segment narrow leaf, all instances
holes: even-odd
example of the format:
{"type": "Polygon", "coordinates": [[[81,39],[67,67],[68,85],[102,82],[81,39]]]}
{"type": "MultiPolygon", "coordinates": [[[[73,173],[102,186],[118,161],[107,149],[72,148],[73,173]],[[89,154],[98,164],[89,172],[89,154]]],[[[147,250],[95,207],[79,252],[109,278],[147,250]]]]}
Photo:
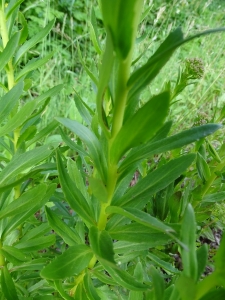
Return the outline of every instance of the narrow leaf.
{"type": "Polygon", "coordinates": [[[192,128],[188,130],[183,131],[173,136],[162,139],[158,141],[153,142],[151,141],[145,145],[132,150],[123,161],[119,169],[120,173],[131,164],[138,161],[148,158],[153,155],[161,153],[182,147],[209,135],[213,133],[222,127],[220,124],[207,124],[201,126],[192,128]]]}
{"type": "Polygon", "coordinates": [[[17,52],[15,57],[14,60],[14,65],[16,65],[21,57],[30,49],[38,43],[43,40],[44,37],[49,33],[52,28],[54,24],[54,20],[50,21],[47,26],[35,34],[32,38],[23,44],[17,52]]]}
{"type": "Polygon", "coordinates": [[[64,192],[66,199],[71,207],[76,212],[77,212],[82,219],[89,224],[95,225],[96,223],[93,217],[93,213],[90,206],[89,205],[83,195],[80,191],[76,186],[75,182],[73,182],[66,171],[61,157],[58,151],[57,154],[57,162],[59,174],[59,177],[63,192],[64,192]]]}
{"type": "Polygon", "coordinates": [[[1,284],[2,290],[6,299],[9,300],[19,300],[14,283],[12,278],[7,268],[7,266],[3,266],[1,270],[1,284]]]}
{"type": "Polygon", "coordinates": [[[184,272],[184,275],[187,277],[192,278],[192,280],[196,280],[197,279],[198,271],[198,266],[196,252],[196,227],[194,211],[190,203],[187,207],[186,209],[182,223],[181,230],[181,239],[183,243],[187,245],[188,249],[181,249],[181,254],[184,272]]]}
{"type": "Polygon", "coordinates": [[[100,261],[102,259],[109,262],[113,264],[115,264],[113,247],[113,243],[111,238],[108,232],[104,230],[102,231],[98,230],[98,228],[93,226],[92,228],[91,226],[89,233],[90,243],[93,250],[93,251],[100,261]]]}
{"type": "Polygon", "coordinates": [[[17,46],[19,42],[20,37],[20,33],[18,32],[19,33],[15,33],[11,39],[10,37],[10,39],[3,51],[0,54],[0,71],[4,70],[3,69],[9,61],[13,56],[17,48],[17,46]]]}
{"type": "Polygon", "coordinates": [[[150,173],[136,184],[136,185],[129,189],[127,193],[122,197],[113,201],[112,205],[129,206],[143,208],[146,202],[146,199],[149,199],[150,196],[160,190],[166,187],[181,175],[191,164],[195,158],[195,154],[189,154],[170,161],[161,167],[150,173]]]}
{"type": "Polygon", "coordinates": [[[151,99],[134,114],[123,126],[116,137],[112,145],[111,152],[110,154],[112,161],[117,162],[125,152],[131,148],[142,144],[148,141],[157,131],[163,124],[168,112],[169,106],[169,99],[170,101],[169,93],[165,92],[156,96],[151,99]]]}
{"type": "Polygon", "coordinates": [[[54,231],[60,236],[62,237],[66,244],[68,244],[69,246],[73,246],[76,244],[80,244],[81,242],[81,240],[78,234],[73,230],[64,222],[52,211],[47,207],[45,207],[46,211],[46,213],[49,224],[54,231]]]}
{"type": "Polygon", "coordinates": [[[41,276],[47,279],[55,280],[67,278],[71,276],[79,274],[82,271],[87,267],[90,261],[93,256],[93,254],[91,250],[88,246],[84,245],[76,245],[78,246],[73,246],[66,250],[63,254],[59,256],[43,269],[41,273],[41,276]]]}

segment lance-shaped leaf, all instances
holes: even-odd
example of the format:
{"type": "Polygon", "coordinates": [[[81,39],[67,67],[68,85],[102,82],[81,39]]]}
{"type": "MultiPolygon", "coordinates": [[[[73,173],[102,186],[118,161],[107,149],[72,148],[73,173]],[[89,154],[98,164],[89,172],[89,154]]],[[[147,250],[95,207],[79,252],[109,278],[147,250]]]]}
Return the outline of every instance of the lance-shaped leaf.
{"type": "Polygon", "coordinates": [[[58,121],[73,132],[87,145],[91,159],[92,159],[95,166],[99,172],[104,181],[106,177],[105,172],[105,165],[106,163],[102,153],[102,148],[99,141],[93,132],[88,129],[88,128],[76,121],[67,119],[65,118],[56,118],[57,120],[58,121]]]}
{"type": "Polygon", "coordinates": [[[73,246],[76,244],[80,244],[81,242],[81,240],[78,234],[73,230],[64,222],[57,216],[58,215],[49,209],[50,208],[45,207],[46,211],[46,213],[49,224],[54,231],[60,236],[62,237],[66,244],[70,245],[68,246],[73,246]]]}
{"type": "Polygon", "coordinates": [[[181,254],[183,266],[184,271],[183,271],[185,276],[191,278],[194,280],[198,279],[197,278],[198,272],[198,267],[196,251],[196,227],[194,211],[191,205],[192,204],[188,204],[182,221],[181,232],[181,239],[183,243],[187,245],[188,249],[181,249],[181,254]]]}
{"type": "Polygon", "coordinates": [[[31,205],[32,205],[32,202],[37,203],[42,199],[45,194],[47,189],[47,185],[45,184],[41,184],[29,190],[20,196],[19,198],[12,202],[2,210],[0,212],[0,219],[5,218],[11,216],[15,216],[15,215],[23,213],[29,210],[31,205]]]}
{"type": "Polygon", "coordinates": [[[28,73],[40,67],[48,62],[52,56],[53,56],[54,52],[51,52],[43,58],[39,59],[33,59],[28,63],[25,66],[19,73],[16,77],[16,82],[18,82],[20,78],[24,76],[28,73]]]}
{"type": "Polygon", "coordinates": [[[17,243],[15,246],[16,248],[20,249],[26,253],[27,252],[37,251],[42,250],[51,246],[55,244],[56,237],[54,234],[50,234],[52,235],[44,236],[39,238],[35,238],[27,241],[17,243]]]}
{"type": "Polygon", "coordinates": [[[170,101],[169,93],[165,92],[154,97],[150,100],[144,105],[124,124],[113,142],[110,155],[113,162],[118,162],[118,161],[126,151],[133,147],[140,145],[148,141],[157,131],[163,124],[168,112],[169,106],[169,99],[170,101]]]}
{"type": "Polygon", "coordinates": [[[58,151],[57,153],[57,163],[59,175],[59,179],[62,187],[63,192],[67,201],[71,207],[83,220],[89,224],[95,225],[96,224],[91,207],[89,205],[83,195],[77,187],[74,181],[72,181],[65,169],[62,159],[58,151]]]}
{"type": "Polygon", "coordinates": [[[141,160],[148,158],[153,155],[161,153],[182,147],[196,141],[209,135],[213,133],[217,130],[223,126],[220,124],[207,124],[197,127],[195,127],[172,136],[153,142],[151,141],[145,145],[132,149],[130,153],[127,156],[122,162],[119,168],[119,173],[126,169],[129,165],[141,160]]]}
{"type": "Polygon", "coordinates": [[[189,154],[170,161],[161,167],[150,173],[136,184],[136,185],[129,189],[125,195],[119,199],[114,199],[112,205],[128,206],[132,207],[141,208],[145,205],[151,195],[162,189],[166,187],[181,175],[191,164],[195,158],[195,154],[189,154]]]}
{"type": "Polygon", "coordinates": [[[124,1],[116,0],[111,0],[107,2],[101,1],[102,12],[104,23],[106,28],[111,35],[114,45],[114,47],[118,54],[124,59],[126,58],[132,48],[136,35],[137,28],[141,13],[143,4],[143,0],[122,0],[124,1]]]}
{"type": "Polygon", "coordinates": [[[160,245],[164,245],[171,240],[171,237],[167,236],[166,234],[159,231],[143,225],[138,223],[130,223],[132,224],[128,224],[121,226],[117,226],[113,228],[108,231],[112,239],[116,240],[132,242],[139,243],[148,243],[149,247],[150,248],[155,247],[160,245]]]}
{"type": "MultiPolygon", "coordinates": [[[[40,197],[39,199],[35,198],[35,194],[33,192],[32,196],[30,193],[28,194],[29,198],[30,201],[29,206],[26,211],[24,209],[20,214],[16,214],[10,218],[10,219],[2,234],[2,240],[4,240],[11,231],[16,228],[20,225],[24,223],[25,219],[26,220],[35,213],[42,207],[43,207],[52,195],[54,193],[56,186],[55,184],[51,184],[51,185],[46,188],[48,189],[45,189],[44,185],[38,185],[39,189],[42,188],[45,192],[41,199],[40,197]],[[37,201],[32,201],[32,199],[36,200],[37,201]]],[[[17,200],[13,201],[16,202],[16,201],[17,200]]]]}
{"type": "Polygon", "coordinates": [[[17,46],[19,42],[20,37],[20,33],[19,32],[15,34],[14,34],[12,38],[9,41],[4,49],[0,54],[0,71],[2,71],[2,70],[6,65],[12,57],[14,54],[17,48],[17,46]]]}
{"type": "Polygon", "coordinates": [[[7,268],[7,266],[3,266],[1,270],[1,287],[4,295],[6,299],[13,300],[17,300],[19,299],[16,291],[15,285],[11,276],[7,268]]]}
{"type": "Polygon", "coordinates": [[[72,246],[61,255],[59,256],[43,269],[41,273],[41,276],[47,279],[51,279],[55,280],[68,278],[68,277],[79,274],[82,271],[87,267],[90,261],[93,256],[93,253],[89,247],[85,245],[79,245],[75,246],[72,246]]]}
{"type": "Polygon", "coordinates": [[[147,213],[146,213],[134,208],[122,208],[114,206],[109,206],[108,208],[107,206],[106,212],[110,214],[114,213],[122,215],[147,227],[149,227],[165,233],[175,232],[174,231],[171,227],[170,227],[164,224],[164,223],[153,217],[147,213]]]}
{"type": "Polygon", "coordinates": [[[1,250],[0,250],[3,255],[7,260],[15,265],[22,264],[22,262],[30,261],[31,259],[31,257],[23,252],[23,251],[18,249],[13,246],[10,246],[6,245],[4,246],[3,246],[1,250]]]}
{"type": "Polygon", "coordinates": [[[137,95],[156,77],[159,72],[168,61],[176,49],[181,46],[181,45],[194,39],[201,36],[213,33],[220,32],[225,30],[225,28],[221,28],[209,30],[204,31],[190,37],[184,39],[182,29],[178,28],[169,35],[156,51],[152,57],[148,60],[146,64],[141,67],[132,74],[128,82],[128,86],[130,89],[130,93],[129,97],[130,99],[137,95]]]}
{"type": "Polygon", "coordinates": [[[29,120],[29,118],[34,110],[35,110],[37,104],[35,100],[28,102],[20,109],[18,113],[11,118],[4,126],[0,128],[0,136],[4,136],[4,135],[8,134],[25,123],[28,118],[29,120]]]}
{"type": "Polygon", "coordinates": [[[199,176],[203,182],[205,182],[209,180],[211,175],[211,172],[209,167],[206,161],[202,155],[198,152],[197,151],[197,156],[196,165],[199,176]]]}
{"type": "Polygon", "coordinates": [[[23,84],[24,83],[20,82],[18,84],[14,86],[11,90],[2,97],[1,96],[0,103],[0,123],[10,114],[15,105],[19,99],[22,93],[23,89],[23,84]]]}
{"type": "Polygon", "coordinates": [[[13,62],[14,64],[15,65],[16,65],[21,57],[30,49],[38,43],[43,40],[44,37],[49,33],[52,28],[54,24],[54,20],[50,21],[47,26],[35,34],[31,39],[27,41],[21,46],[17,52],[13,62]]]}
{"type": "Polygon", "coordinates": [[[108,232],[104,230],[101,231],[97,229],[99,228],[93,226],[92,228],[91,226],[89,233],[90,243],[93,250],[93,251],[100,261],[102,260],[115,264],[113,247],[113,243],[111,238],[108,232]]]}
{"type": "Polygon", "coordinates": [[[163,299],[164,295],[165,285],[164,280],[160,273],[156,270],[154,266],[150,266],[150,274],[152,278],[153,290],[154,294],[154,298],[155,300],[159,300],[163,299]]]}
{"type": "Polygon", "coordinates": [[[52,153],[54,149],[50,149],[50,145],[45,145],[36,148],[25,153],[20,154],[15,156],[6,166],[2,171],[0,174],[0,188],[5,186],[14,182],[16,178],[16,176],[23,172],[28,171],[32,167],[41,161],[47,158],[52,153]]]}

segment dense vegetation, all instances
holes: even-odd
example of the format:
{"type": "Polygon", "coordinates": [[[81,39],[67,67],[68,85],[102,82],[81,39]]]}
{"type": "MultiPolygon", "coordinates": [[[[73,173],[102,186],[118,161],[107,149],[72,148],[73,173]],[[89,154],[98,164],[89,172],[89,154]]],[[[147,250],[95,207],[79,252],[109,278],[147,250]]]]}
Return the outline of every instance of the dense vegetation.
{"type": "Polygon", "coordinates": [[[0,150],[0,254],[1,280],[0,299],[67,299],[190,300],[225,299],[225,239],[221,238],[225,223],[225,165],[223,121],[225,116],[224,95],[224,34],[225,4],[221,1],[168,1],[114,0],[105,1],[73,0],[44,1],[0,0],[0,150]]]}

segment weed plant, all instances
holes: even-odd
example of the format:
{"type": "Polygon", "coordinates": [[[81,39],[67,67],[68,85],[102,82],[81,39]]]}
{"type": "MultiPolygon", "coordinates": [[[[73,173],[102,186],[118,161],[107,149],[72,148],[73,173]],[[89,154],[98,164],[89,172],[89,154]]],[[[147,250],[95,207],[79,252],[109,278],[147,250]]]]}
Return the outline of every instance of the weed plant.
{"type": "MultiPolygon", "coordinates": [[[[222,140],[216,142],[209,136],[218,131],[222,132],[222,124],[225,112],[224,108],[216,110],[213,117],[201,115],[184,131],[177,97],[184,97],[186,90],[194,96],[197,81],[205,79],[205,63],[198,58],[186,56],[188,42],[193,44],[195,39],[210,34],[222,37],[223,28],[195,33],[185,38],[180,28],[174,29],[174,24],[158,38],[156,25],[167,30],[167,24],[160,23],[165,7],[157,8],[157,16],[152,25],[153,31],[145,33],[154,5],[140,0],[128,0],[98,1],[97,14],[82,1],[78,1],[81,11],[74,10],[71,2],[59,1],[55,10],[47,9],[47,14],[54,14],[63,19],[59,36],[55,41],[52,52],[48,53],[49,41],[37,46],[49,34],[57,34],[53,19],[38,30],[32,24],[40,22],[32,13],[30,24],[23,15],[35,8],[30,1],[20,8],[21,0],[0,0],[0,70],[2,74],[0,109],[1,120],[0,135],[1,158],[0,189],[0,229],[1,299],[21,299],[105,299],[204,300],[214,298],[223,299],[225,295],[225,268],[224,264],[225,242],[223,237],[211,263],[212,273],[206,277],[204,273],[212,252],[207,245],[198,242],[201,235],[212,236],[211,226],[217,219],[212,213],[216,203],[223,202],[225,197],[224,178],[225,158],[222,140]],[[65,95],[72,93],[80,116],[77,120],[66,111],[65,116],[47,120],[48,126],[39,125],[50,100],[62,91],[62,85],[52,87],[49,80],[57,62],[54,49],[64,50],[62,57],[74,49],[82,67],[90,78],[92,90],[88,92],[77,90],[77,86],[65,87],[65,95]],[[67,28],[67,16],[59,13],[62,7],[68,9],[71,18],[78,19],[82,23],[87,10],[91,17],[88,31],[93,45],[91,49],[97,53],[92,61],[85,63],[85,44],[75,38],[65,45],[59,40],[75,33],[67,28]],[[162,77],[175,50],[184,44],[183,64],[176,76],[162,77]],[[35,86],[40,69],[43,65],[47,66],[39,81],[45,86],[42,94],[35,86]],[[146,44],[151,34],[156,35],[156,41],[150,49],[146,44]]],[[[82,75],[81,88],[88,87],[87,78],[82,75]]],[[[194,105],[191,100],[186,103],[186,111],[194,105]]],[[[197,12],[205,7],[194,6],[197,12]]],[[[171,11],[168,20],[175,18],[171,11]]],[[[59,111],[62,103],[54,107],[59,111]]],[[[36,7],[35,12],[44,13],[36,7]]],[[[182,13],[180,22],[185,18],[182,13]]]]}

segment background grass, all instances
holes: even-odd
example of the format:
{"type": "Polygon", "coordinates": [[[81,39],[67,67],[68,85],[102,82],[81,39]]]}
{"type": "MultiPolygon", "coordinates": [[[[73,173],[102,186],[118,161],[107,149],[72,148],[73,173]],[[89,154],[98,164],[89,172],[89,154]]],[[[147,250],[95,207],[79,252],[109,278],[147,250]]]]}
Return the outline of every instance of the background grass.
{"type": "MultiPolygon", "coordinates": [[[[51,100],[50,104],[43,118],[43,125],[47,124],[55,116],[63,116],[75,119],[81,120],[74,103],[74,96],[75,90],[89,105],[94,106],[95,92],[95,87],[83,69],[78,56],[77,47],[78,41],[81,48],[82,55],[85,62],[94,73],[96,68],[96,55],[90,39],[88,22],[90,18],[92,8],[94,8],[97,16],[98,25],[102,25],[101,15],[96,5],[96,1],[84,0],[72,1],[68,0],[54,1],[24,1],[22,9],[30,25],[30,37],[38,31],[38,27],[43,26],[52,18],[56,19],[55,26],[50,36],[34,51],[44,56],[51,51],[55,52],[53,59],[37,73],[33,73],[34,87],[31,96],[38,94],[57,84],[64,83],[65,88],[58,96],[51,100]]],[[[187,128],[194,123],[196,118],[204,118],[209,121],[213,118],[216,108],[220,109],[224,106],[225,98],[224,88],[225,84],[224,67],[224,56],[225,38],[223,32],[198,39],[181,47],[176,53],[147,91],[142,96],[142,100],[148,99],[150,95],[158,93],[167,81],[171,80],[172,84],[177,78],[179,67],[183,67],[184,59],[197,57],[202,59],[205,67],[204,77],[195,84],[185,89],[171,108],[171,118],[175,119],[176,126],[187,128]]],[[[137,64],[147,60],[169,33],[180,25],[185,35],[189,35],[207,29],[225,26],[225,2],[221,0],[175,1],[145,1],[145,9],[149,11],[139,30],[140,38],[137,42],[136,55],[144,54],[137,64]]],[[[100,29],[100,40],[104,48],[104,36],[100,29]]]]}

